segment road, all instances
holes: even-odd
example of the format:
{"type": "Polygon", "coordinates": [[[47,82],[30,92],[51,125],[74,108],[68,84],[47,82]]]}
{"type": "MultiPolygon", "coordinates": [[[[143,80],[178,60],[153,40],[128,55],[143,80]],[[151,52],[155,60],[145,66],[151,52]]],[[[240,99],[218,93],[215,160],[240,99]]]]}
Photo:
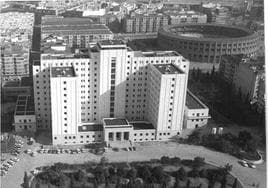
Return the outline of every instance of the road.
{"type": "MultiPolygon", "coordinates": [[[[169,142],[170,143],[158,142],[150,143],[142,144],[142,146],[137,146],[137,151],[123,151],[115,152],[111,151],[103,154],[108,158],[110,162],[129,161],[141,161],[159,158],[164,155],[173,156],[177,156],[183,159],[192,159],[197,156],[205,157],[206,161],[223,167],[227,163],[233,165],[232,173],[236,176],[242,181],[246,188],[253,188],[252,184],[255,183],[255,185],[259,183],[259,188],[266,188],[266,164],[257,165],[257,169],[252,169],[243,167],[237,163],[238,159],[232,156],[218,152],[212,151],[201,146],[197,146],[187,145],[169,142]]],[[[28,172],[39,166],[50,165],[57,162],[70,163],[76,164],[91,161],[99,162],[102,156],[97,156],[93,154],[89,153],[75,154],[38,154],[35,158],[23,153],[20,157],[21,160],[13,167],[9,171],[7,175],[2,178],[2,188],[19,188],[23,181],[24,171],[28,172]]]]}

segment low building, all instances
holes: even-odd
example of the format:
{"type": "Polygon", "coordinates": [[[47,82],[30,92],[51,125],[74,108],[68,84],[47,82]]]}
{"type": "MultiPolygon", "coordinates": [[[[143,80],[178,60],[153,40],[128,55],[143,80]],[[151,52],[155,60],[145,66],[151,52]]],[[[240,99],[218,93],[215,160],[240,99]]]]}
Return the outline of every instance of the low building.
{"type": "Polygon", "coordinates": [[[18,96],[17,102],[14,115],[14,121],[13,125],[15,128],[15,132],[35,132],[36,130],[36,119],[34,107],[34,102],[32,97],[28,95],[20,95],[22,96],[18,96]]]}
{"type": "Polygon", "coordinates": [[[184,129],[192,129],[201,127],[207,124],[209,118],[211,118],[209,114],[209,108],[196,97],[193,93],[188,90],[187,92],[186,101],[185,113],[184,122],[184,129]]]}
{"type": "Polygon", "coordinates": [[[103,24],[99,24],[93,23],[91,19],[87,18],[65,18],[58,16],[46,16],[42,18],[41,31],[41,38],[46,39],[53,35],[54,36],[59,36],[64,39],[64,40],[69,47],[80,48],[86,48],[90,46],[90,43],[95,43],[102,40],[108,40],[113,39],[113,34],[108,27],[103,24]]]}

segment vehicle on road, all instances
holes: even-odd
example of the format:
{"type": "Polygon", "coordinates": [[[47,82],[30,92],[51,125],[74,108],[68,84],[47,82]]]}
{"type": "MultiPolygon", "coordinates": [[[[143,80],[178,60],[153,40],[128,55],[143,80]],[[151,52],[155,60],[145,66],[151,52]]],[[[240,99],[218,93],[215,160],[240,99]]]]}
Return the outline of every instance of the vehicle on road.
{"type": "Polygon", "coordinates": [[[256,166],[252,163],[248,163],[248,166],[251,168],[256,169],[256,166]]]}

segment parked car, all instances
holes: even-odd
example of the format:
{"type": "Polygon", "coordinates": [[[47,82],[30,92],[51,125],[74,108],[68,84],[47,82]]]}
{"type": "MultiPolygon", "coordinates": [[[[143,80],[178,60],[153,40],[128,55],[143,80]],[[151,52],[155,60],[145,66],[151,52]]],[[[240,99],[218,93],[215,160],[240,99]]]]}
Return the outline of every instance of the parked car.
{"type": "Polygon", "coordinates": [[[33,157],[35,157],[37,154],[37,152],[32,152],[31,155],[33,157]]]}
{"type": "Polygon", "coordinates": [[[16,157],[9,159],[13,161],[15,162],[18,162],[20,160],[16,157]]]}
{"type": "Polygon", "coordinates": [[[8,163],[8,164],[12,166],[16,163],[10,160],[6,162],[8,163]]]}
{"type": "Polygon", "coordinates": [[[255,169],[257,167],[252,163],[247,163],[249,167],[255,169]]]}
{"type": "Polygon", "coordinates": [[[248,165],[246,161],[242,160],[241,159],[240,164],[243,165],[241,166],[248,167],[248,165]]]}
{"type": "Polygon", "coordinates": [[[7,174],[7,171],[1,171],[0,176],[3,176],[7,174]]]}
{"type": "Polygon", "coordinates": [[[9,168],[12,166],[10,165],[7,163],[8,164],[3,164],[4,167],[9,168]]]}

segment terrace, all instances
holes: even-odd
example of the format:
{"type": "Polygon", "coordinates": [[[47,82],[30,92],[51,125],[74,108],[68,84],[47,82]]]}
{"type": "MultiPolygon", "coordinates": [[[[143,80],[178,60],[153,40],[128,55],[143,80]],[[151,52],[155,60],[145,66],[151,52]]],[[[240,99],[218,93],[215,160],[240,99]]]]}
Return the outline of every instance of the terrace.
{"type": "Polygon", "coordinates": [[[209,108],[204,104],[192,93],[188,90],[187,92],[186,99],[186,106],[190,109],[200,109],[209,108]]]}
{"type": "Polygon", "coordinates": [[[152,65],[162,74],[183,74],[184,72],[174,65],[172,64],[158,64],[156,65],[152,65]]]}
{"type": "Polygon", "coordinates": [[[35,114],[34,109],[34,101],[32,97],[30,96],[18,96],[17,101],[16,107],[15,110],[15,115],[33,115],[35,114]]]}
{"type": "Polygon", "coordinates": [[[52,77],[75,77],[75,73],[73,67],[52,67],[51,72],[52,77]]]}

